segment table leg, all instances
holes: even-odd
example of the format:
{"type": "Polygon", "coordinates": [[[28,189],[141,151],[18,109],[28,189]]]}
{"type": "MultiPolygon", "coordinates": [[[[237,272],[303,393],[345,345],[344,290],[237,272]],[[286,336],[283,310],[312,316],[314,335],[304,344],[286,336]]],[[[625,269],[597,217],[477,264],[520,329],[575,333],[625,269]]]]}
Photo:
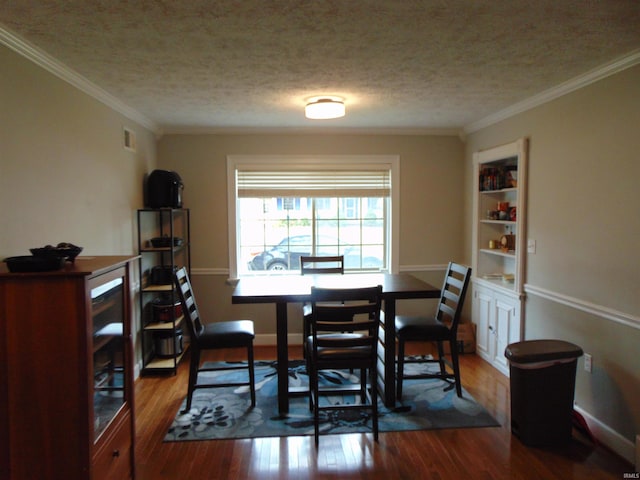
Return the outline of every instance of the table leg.
{"type": "Polygon", "coordinates": [[[385,406],[392,408],[395,406],[396,392],[395,382],[396,378],[396,369],[395,358],[396,354],[395,343],[395,316],[396,306],[395,299],[386,299],[384,302],[384,320],[385,318],[384,329],[385,338],[384,345],[384,390],[383,395],[385,406]]]}
{"type": "Polygon", "coordinates": [[[288,387],[288,335],[287,302],[278,302],[276,305],[277,327],[277,366],[278,388],[278,405],[280,414],[286,414],[289,410],[288,387]]]}

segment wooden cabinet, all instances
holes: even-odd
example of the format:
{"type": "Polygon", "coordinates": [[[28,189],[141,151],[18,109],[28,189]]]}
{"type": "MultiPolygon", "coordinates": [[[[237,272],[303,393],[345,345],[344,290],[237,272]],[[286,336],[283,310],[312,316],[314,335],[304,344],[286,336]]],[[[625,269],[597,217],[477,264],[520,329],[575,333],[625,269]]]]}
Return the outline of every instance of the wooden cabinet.
{"type": "Polygon", "coordinates": [[[130,264],[137,257],[114,256],[78,257],[59,271],[36,273],[8,273],[4,265],[0,268],[0,372],[2,379],[0,390],[0,478],[19,479],[134,479],[134,444],[135,434],[133,386],[133,350],[131,338],[130,264]]]}
{"type": "Polygon", "coordinates": [[[155,209],[148,208],[138,210],[139,267],[141,291],[140,296],[140,305],[142,332],[142,341],[143,375],[169,373],[175,374],[188,346],[181,303],[173,284],[173,271],[185,265],[190,272],[190,209],[159,208],[155,209]]]}
{"type": "Polygon", "coordinates": [[[522,339],[523,329],[524,278],[526,255],[526,196],[527,174],[527,139],[521,139],[515,142],[475,153],[474,158],[475,187],[474,192],[474,217],[472,261],[473,265],[473,321],[477,326],[477,353],[503,373],[508,375],[508,367],[503,351],[508,344],[522,339]]]}

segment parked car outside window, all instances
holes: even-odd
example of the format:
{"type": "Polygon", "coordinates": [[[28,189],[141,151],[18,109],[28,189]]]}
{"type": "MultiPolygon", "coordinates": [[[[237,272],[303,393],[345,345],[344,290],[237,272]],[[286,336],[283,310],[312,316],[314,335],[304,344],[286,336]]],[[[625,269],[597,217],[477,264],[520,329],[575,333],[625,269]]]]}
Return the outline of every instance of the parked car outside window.
{"type": "MultiPolygon", "coordinates": [[[[310,235],[299,235],[285,238],[275,246],[254,256],[248,263],[249,270],[256,271],[300,270],[300,256],[312,255],[312,239],[310,235]]],[[[322,237],[318,239],[315,255],[344,255],[345,269],[359,269],[376,270],[381,268],[383,264],[382,259],[369,255],[363,256],[362,250],[360,246],[340,244],[337,238],[322,237]]]]}

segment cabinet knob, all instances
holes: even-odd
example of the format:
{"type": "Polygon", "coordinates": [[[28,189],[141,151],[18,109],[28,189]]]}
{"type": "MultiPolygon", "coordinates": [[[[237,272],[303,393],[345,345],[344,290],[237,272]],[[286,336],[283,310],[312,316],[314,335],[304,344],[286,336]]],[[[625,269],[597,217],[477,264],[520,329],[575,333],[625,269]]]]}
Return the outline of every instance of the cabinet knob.
{"type": "Polygon", "coordinates": [[[118,449],[117,449],[115,450],[114,450],[112,455],[115,459],[116,458],[120,456],[120,453],[118,449]]]}

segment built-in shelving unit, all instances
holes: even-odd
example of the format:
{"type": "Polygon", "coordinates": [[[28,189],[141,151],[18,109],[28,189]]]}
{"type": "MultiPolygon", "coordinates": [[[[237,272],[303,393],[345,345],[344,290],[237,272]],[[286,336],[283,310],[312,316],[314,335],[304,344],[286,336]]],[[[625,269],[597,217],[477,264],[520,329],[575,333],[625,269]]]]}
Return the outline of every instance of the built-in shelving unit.
{"type": "Polygon", "coordinates": [[[515,142],[474,153],[474,217],[472,262],[473,266],[473,320],[477,327],[477,353],[507,375],[508,365],[503,355],[505,347],[510,343],[521,340],[523,329],[524,274],[526,255],[526,211],[527,157],[528,139],[521,139],[515,142]]]}

